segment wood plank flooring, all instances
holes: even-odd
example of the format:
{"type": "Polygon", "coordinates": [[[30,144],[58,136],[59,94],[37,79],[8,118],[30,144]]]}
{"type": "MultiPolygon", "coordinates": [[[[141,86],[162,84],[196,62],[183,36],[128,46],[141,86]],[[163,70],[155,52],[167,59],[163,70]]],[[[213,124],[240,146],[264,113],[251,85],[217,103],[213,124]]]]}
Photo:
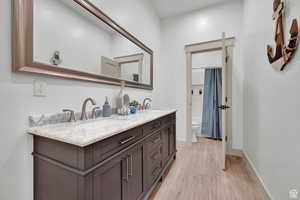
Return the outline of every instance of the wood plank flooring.
{"type": "Polygon", "coordinates": [[[224,171],[220,169],[221,143],[222,142],[203,138],[197,143],[195,143],[191,146],[186,145],[182,146],[178,145],[178,150],[177,159],[174,163],[169,172],[160,185],[156,189],[151,198],[153,200],[264,200],[264,196],[259,187],[256,179],[251,172],[243,158],[235,157],[228,157],[228,170],[224,171]]]}

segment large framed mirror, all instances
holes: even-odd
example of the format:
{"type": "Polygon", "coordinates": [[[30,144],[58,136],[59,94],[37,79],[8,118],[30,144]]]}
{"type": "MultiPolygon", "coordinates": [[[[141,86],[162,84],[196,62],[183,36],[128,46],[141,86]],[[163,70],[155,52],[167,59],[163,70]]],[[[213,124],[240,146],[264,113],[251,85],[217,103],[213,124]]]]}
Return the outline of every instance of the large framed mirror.
{"type": "Polygon", "coordinates": [[[13,72],[25,72],[93,82],[116,85],[120,85],[121,81],[125,81],[127,87],[131,87],[147,89],[153,89],[153,51],[119,25],[92,3],[87,0],[13,0],[13,72]]]}

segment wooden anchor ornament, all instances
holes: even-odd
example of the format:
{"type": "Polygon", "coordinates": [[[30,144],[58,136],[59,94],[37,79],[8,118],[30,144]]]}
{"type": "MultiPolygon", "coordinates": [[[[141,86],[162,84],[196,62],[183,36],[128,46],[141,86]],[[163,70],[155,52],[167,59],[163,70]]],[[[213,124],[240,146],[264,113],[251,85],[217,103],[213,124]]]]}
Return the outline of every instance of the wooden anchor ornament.
{"type": "Polygon", "coordinates": [[[270,64],[277,70],[280,71],[284,70],[284,69],[288,62],[292,59],[294,54],[295,54],[298,44],[298,35],[299,31],[297,19],[293,19],[292,24],[290,30],[290,37],[289,42],[287,46],[286,47],[284,38],[283,19],[283,15],[285,3],[281,0],[274,0],[273,5],[273,20],[275,20],[276,24],[275,40],[276,44],[276,48],[275,55],[273,55],[273,48],[269,45],[267,45],[267,52],[270,64]]]}

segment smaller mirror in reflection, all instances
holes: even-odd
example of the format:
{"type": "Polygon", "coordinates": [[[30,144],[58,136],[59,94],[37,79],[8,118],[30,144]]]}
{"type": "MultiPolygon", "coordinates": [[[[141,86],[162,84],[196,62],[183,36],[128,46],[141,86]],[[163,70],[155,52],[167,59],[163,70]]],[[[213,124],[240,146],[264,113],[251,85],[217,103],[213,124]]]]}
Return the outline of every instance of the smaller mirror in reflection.
{"type": "Polygon", "coordinates": [[[101,74],[122,79],[133,81],[139,83],[145,83],[149,82],[148,77],[149,76],[150,76],[147,72],[147,68],[149,68],[150,66],[147,67],[147,63],[150,62],[149,57],[147,58],[144,53],[139,53],[137,54],[127,55],[123,56],[115,57],[112,59],[103,56],[102,59],[102,63],[101,74]]]}
{"type": "Polygon", "coordinates": [[[116,31],[82,7],[73,0],[34,0],[34,61],[50,65],[53,67],[69,69],[128,81],[144,84],[151,84],[151,55],[143,49],[138,46],[116,31]]]}

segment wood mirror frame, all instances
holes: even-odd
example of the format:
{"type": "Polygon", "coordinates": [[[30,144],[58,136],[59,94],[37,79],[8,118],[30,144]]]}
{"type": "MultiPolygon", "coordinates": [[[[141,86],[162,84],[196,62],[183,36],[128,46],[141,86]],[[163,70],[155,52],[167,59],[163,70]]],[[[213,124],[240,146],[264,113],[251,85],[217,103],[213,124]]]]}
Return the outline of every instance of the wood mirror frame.
{"type": "MultiPolygon", "coordinates": [[[[52,76],[69,79],[114,85],[121,85],[121,79],[114,78],[70,69],[54,67],[54,66],[43,63],[37,62],[33,60],[33,0],[12,0],[13,15],[12,18],[13,25],[12,32],[12,71],[14,72],[31,73],[43,75],[52,76]]],[[[97,7],[87,0],[72,0],[78,4],[99,19],[108,25],[113,29],[148,53],[150,54],[150,84],[143,84],[132,81],[125,80],[126,86],[129,87],[153,90],[153,51],[131,34],[128,32],[97,7]]]]}

